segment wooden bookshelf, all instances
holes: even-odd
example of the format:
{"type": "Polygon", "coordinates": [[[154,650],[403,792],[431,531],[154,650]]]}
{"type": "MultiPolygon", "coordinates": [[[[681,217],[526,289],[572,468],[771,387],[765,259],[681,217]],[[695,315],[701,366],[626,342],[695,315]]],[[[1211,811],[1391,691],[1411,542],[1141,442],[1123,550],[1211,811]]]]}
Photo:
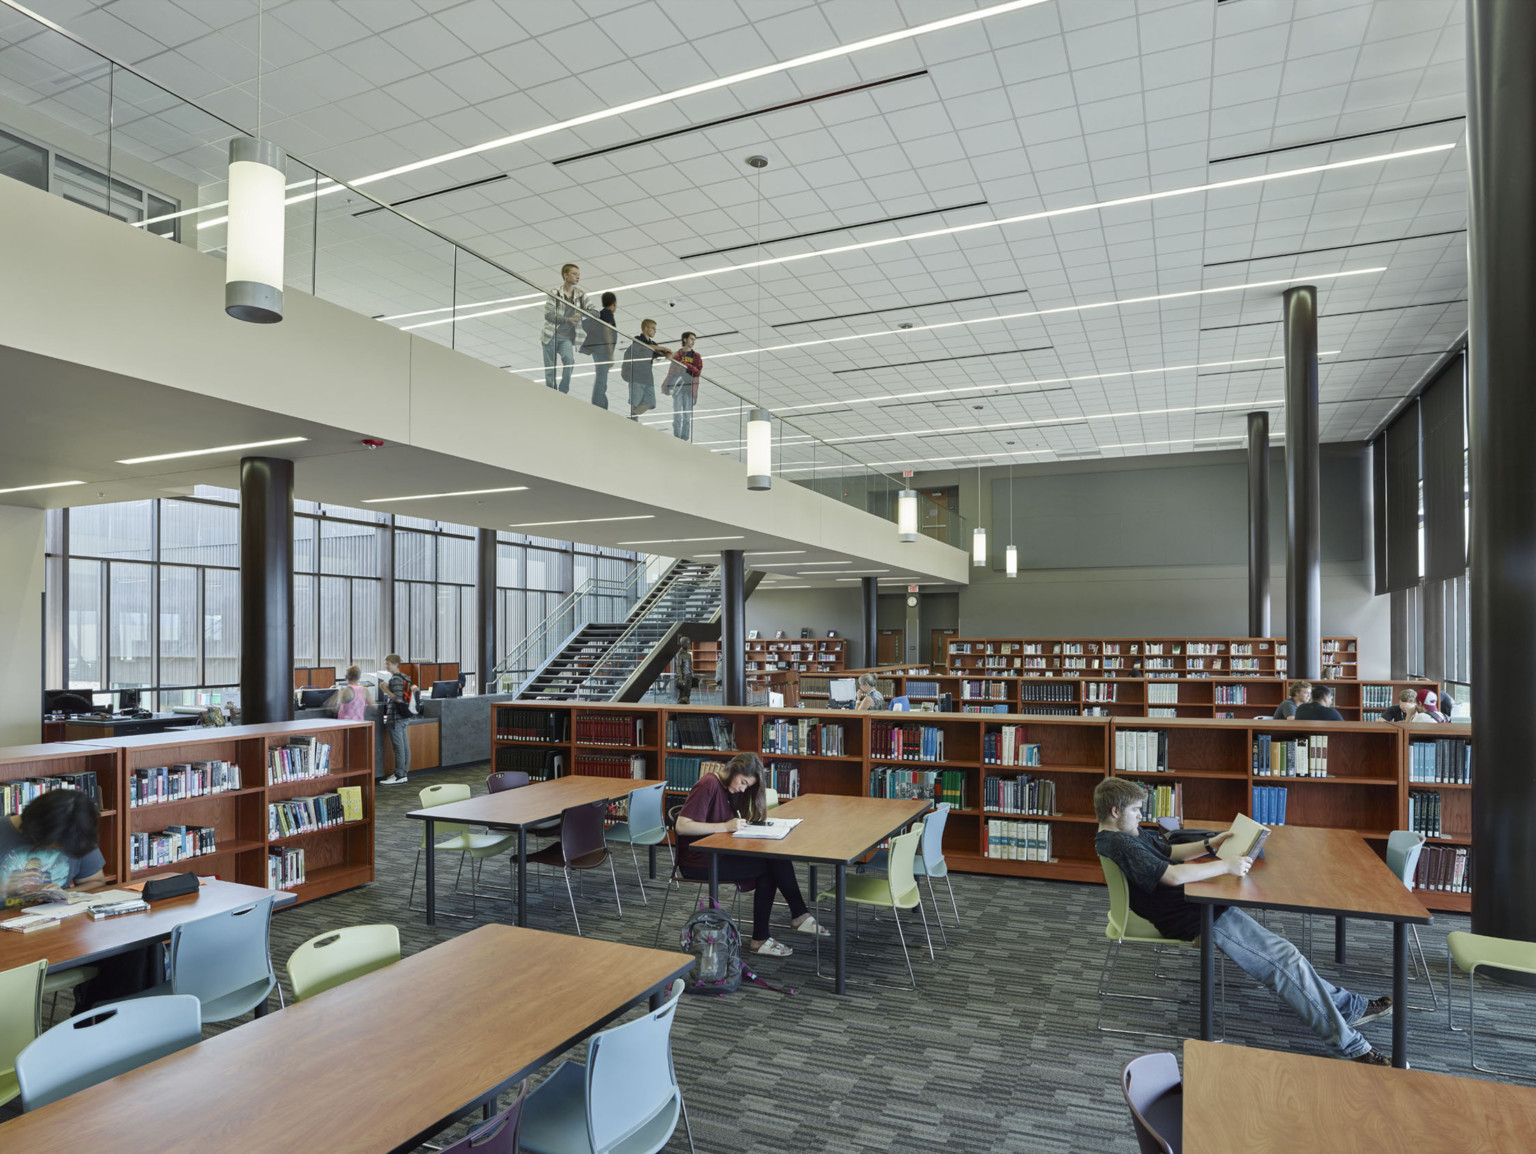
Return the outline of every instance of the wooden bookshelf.
{"type": "MultiPolygon", "coordinates": [[[[788,672],[818,674],[838,673],[844,669],[846,657],[846,638],[757,638],[744,641],[744,658],[746,678],[749,688],[764,689],[769,686],[770,674],[788,672]]],[[[693,647],[694,673],[702,680],[718,681],[720,642],[696,642],[693,647]]]]}
{"type": "MultiPolygon", "coordinates": [[[[124,798],[118,772],[118,756],[115,750],[81,742],[61,743],[0,748],[0,783],[88,772],[95,773],[100,797],[99,844],[105,859],[104,872],[109,883],[123,881],[121,856],[116,852],[122,840],[124,798]]],[[[6,820],[17,808],[0,815],[0,820],[6,820]]]]}
{"type": "MultiPolygon", "coordinates": [[[[950,638],[944,661],[950,673],[1032,678],[1037,677],[1176,678],[1193,674],[1235,678],[1282,677],[1287,673],[1286,642],[1284,638],[1182,637],[1059,638],[950,638]]],[[[1321,658],[1327,680],[1356,680],[1358,676],[1358,638],[1347,637],[1321,638],[1321,658]]]]}
{"type": "MultiPolygon", "coordinates": [[[[1401,804],[1396,829],[1412,829],[1410,810],[1412,795],[1421,793],[1437,795],[1440,807],[1440,835],[1427,837],[1426,849],[1445,847],[1467,847],[1470,851],[1472,844],[1472,791],[1476,778],[1475,755],[1471,781],[1464,783],[1413,780],[1412,771],[1414,744],[1442,739],[1460,739],[1472,743],[1471,725],[1463,723],[1436,724],[1410,723],[1395,723],[1403,735],[1403,758],[1401,804]]],[[[1432,909],[1468,913],[1471,908],[1471,894],[1431,889],[1416,888],[1415,892],[1423,904],[1432,909]]]]}

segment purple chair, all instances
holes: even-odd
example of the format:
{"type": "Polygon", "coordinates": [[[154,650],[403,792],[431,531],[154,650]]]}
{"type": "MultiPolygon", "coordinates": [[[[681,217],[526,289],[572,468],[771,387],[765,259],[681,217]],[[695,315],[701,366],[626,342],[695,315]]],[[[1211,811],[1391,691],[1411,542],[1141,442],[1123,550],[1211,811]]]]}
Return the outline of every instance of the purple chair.
{"type": "Polygon", "coordinates": [[[527,862],[562,867],[578,935],[581,931],[571,884],[571,871],[576,870],[591,870],[608,863],[618,913],[622,919],[622,909],[612,859],[605,836],[606,803],[576,805],[564,810],[560,819],[560,840],[528,856],[527,862]]]}
{"type": "Polygon", "coordinates": [[[1182,1142],[1182,1079],[1177,1059],[1174,1054],[1164,1051],[1145,1054],[1133,1059],[1123,1069],[1122,1090],[1131,1115],[1141,1154],[1180,1154],[1182,1142]]]}
{"type": "MultiPolygon", "coordinates": [[[[487,791],[492,794],[529,785],[531,780],[529,774],[524,771],[495,771],[486,778],[487,791]]],[[[552,819],[534,824],[527,827],[528,832],[543,837],[554,837],[560,826],[560,819],[552,819]]]]}
{"type": "Polygon", "coordinates": [[[519,1154],[518,1139],[520,1121],[527,1094],[525,1082],[515,1101],[504,1111],[473,1129],[463,1138],[443,1150],[440,1154],[519,1154]]]}

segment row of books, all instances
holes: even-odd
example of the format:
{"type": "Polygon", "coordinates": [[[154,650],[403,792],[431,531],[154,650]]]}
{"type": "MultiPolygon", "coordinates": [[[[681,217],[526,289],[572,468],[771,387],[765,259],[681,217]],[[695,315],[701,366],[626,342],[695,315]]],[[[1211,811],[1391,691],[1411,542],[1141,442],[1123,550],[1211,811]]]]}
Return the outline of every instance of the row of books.
{"type": "Polygon", "coordinates": [[[1008,699],[1006,683],[998,681],[989,681],[965,679],[961,683],[961,700],[981,700],[1004,701],[1008,699]]]}
{"type": "Polygon", "coordinates": [[[641,755],[610,754],[579,751],[574,756],[574,772],[578,775],[607,777],[643,780],[647,775],[647,760],[641,755]]]}
{"type": "Polygon", "coordinates": [[[269,839],[277,839],[333,827],[362,818],[361,787],[344,787],[343,789],[312,796],[302,796],[269,803],[269,839]]]}
{"type": "Polygon", "coordinates": [[[181,800],[242,789],[240,766],[235,762],[213,760],[137,769],[131,772],[128,781],[128,795],[130,808],[181,800]]]}
{"type": "MultiPolygon", "coordinates": [[[[988,704],[971,702],[963,704],[960,712],[967,713],[984,713],[1005,714],[1011,712],[1006,704],[988,704]]],[[[1076,710],[1047,710],[1046,712],[1061,713],[1075,716],[1076,710]]],[[[1035,714],[1043,711],[1036,709],[1027,711],[1035,714]]]]}
{"type": "Polygon", "coordinates": [[[1124,730],[1116,728],[1115,733],[1114,763],[1116,771],[1135,772],[1169,772],[1168,755],[1168,732],[1163,730],[1124,730]]]}
{"type": "Polygon", "coordinates": [[[193,857],[216,853],[215,829],[209,826],[173,825],[160,831],[131,833],[129,837],[129,870],[139,870],[172,864],[193,857]]]}
{"type": "Polygon", "coordinates": [[[1175,684],[1148,684],[1145,691],[1147,704],[1177,704],[1179,697],[1179,686],[1175,684]]]}
{"type": "MultiPolygon", "coordinates": [[[[1021,715],[1040,716],[1078,716],[1078,710],[1074,708],[1067,708],[1043,706],[1022,706],[1013,711],[1021,715]]],[[[993,712],[1002,713],[1008,711],[1000,707],[991,710],[993,712]]],[[[985,711],[984,706],[981,711],[985,711]]]]}
{"type": "Polygon", "coordinates": [[[778,719],[765,722],[762,731],[762,752],[770,754],[797,754],[817,756],[844,756],[848,752],[844,727],[840,724],[830,724],[807,719],[778,719]]]}
{"type": "Polygon", "coordinates": [[[1471,893],[1473,886],[1473,860],[1471,847],[1462,846],[1424,846],[1415,871],[1415,885],[1416,889],[1460,893],[1471,893]]]}
{"type": "Polygon", "coordinates": [[[936,726],[874,722],[870,726],[871,757],[880,759],[918,761],[941,761],[945,759],[943,729],[936,726]]]}
{"type": "Polygon", "coordinates": [[[724,764],[718,760],[681,756],[667,756],[665,763],[665,780],[668,789],[685,792],[691,790],[698,782],[702,771],[707,767],[711,768],[724,764]]]}
{"type": "Polygon", "coordinates": [[[1183,806],[1182,783],[1148,787],[1142,813],[1143,819],[1149,821],[1170,817],[1182,819],[1184,810],[1183,806]]]}
{"type": "Polygon", "coordinates": [[[1118,682],[1100,682],[1090,681],[1084,683],[1084,700],[1094,702],[1114,702],[1118,700],[1118,682]]]}
{"type": "Polygon", "coordinates": [[[1021,774],[1011,777],[986,777],[983,784],[983,808],[990,813],[1038,815],[1057,815],[1054,780],[1021,774]]]}
{"type": "Polygon", "coordinates": [[[305,850],[301,847],[275,847],[268,848],[267,867],[267,888],[273,890],[293,889],[306,883],[305,870],[305,850]]]}
{"type": "Polygon", "coordinates": [[[1329,738],[1325,735],[1313,735],[1291,739],[1281,739],[1268,734],[1258,734],[1253,741],[1252,772],[1257,776],[1328,777],[1329,773],[1329,738]]]}
{"type": "Polygon", "coordinates": [[[100,808],[101,798],[96,773],[89,771],[75,773],[59,774],[47,777],[31,778],[9,781],[0,786],[0,815],[18,815],[32,801],[44,793],[58,789],[72,789],[84,791],[100,808]]]}
{"type": "Polygon", "coordinates": [[[1247,687],[1240,685],[1215,685],[1213,689],[1215,705],[1239,705],[1247,703],[1247,687]]]}
{"type": "Polygon", "coordinates": [[[930,700],[936,698],[940,691],[939,682],[930,680],[918,680],[908,678],[904,684],[904,695],[912,699],[930,700]]]}
{"type": "Polygon", "coordinates": [[[799,768],[791,764],[779,762],[772,762],[765,765],[764,785],[776,791],[782,801],[798,797],[800,793],[800,775],[799,768]]]}
{"type": "Polygon", "coordinates": [[[1443,837],[1442,816],[1442,796],[1439,792],[1417,791],[1409,791],[1409,829],[1429,837],[1443,837]]]}
{"type": "Polygon", "coordinates": [[[1361,702],[1362,708],[1383,710],[1389,708],[1395,703],[1396,689],[1389,685],[1373,685],[1367,684],[1361,686],[1361,702]]]}
{"type": "Polygon", "coordinates": [[[921,771],[892,767],[872,767],[870,773],[870,796],[880,798],[927,798],[939,802],[947,802],[957,809],[965,809],[965,772],[960,770],[921,771]]]}
{"type": "Polygon", "coordinates": [[[567,740],[566,712],[501,706],[496,709],[495,730],[497,741],[561,743],[567,740]]]}
{"type": "Polygon", "coordinates": [[[616,714],[612,715],[583,714],[575,718],[575,740],[579,743],[634,747],[645,745],[645,722],[642,716],[616,714]]]}
{"type": "Polygon", "coordinates": [[[527,773],[532,780],[547,780],[564,775],[565,755],[557,749],[508,745],[497,745],[494,750],[494,767],[496,771],[519,771],[527,773]]]}
{"type": "Polygon", "coordinates": [[[1020,685],[1020,701],[1025,702],[1058,702],[1075,701],[1077,697],[1076,684],[1071,682],[1058,682],[1049,684],[1034,683],[1020,685]]]}
{"type": "Polygon", "coordinates": [[[995,730],[985,732],[982,739],[982,764],[1013,766],[1041,766],[1041,748],[1039,744],[1026,742],[1027,727],[1021,726],[1004,725],[995,730]]]}
{"type": "Polygon", "coordinates": [[[1288,790],[1284,787],[1263,787],[1255,786],[1252,790],[1253,819],[1261,824],[1271,826],[1285,824],[1287,798],[1288,790]]]}
{"type": "Polygon", "coordinates": [[[1465,738],[1438,738],[1431,741],[1414,740],[1410,742],[1409,759],[1409,782],[1427,782],[1461,784],[1470,784],[1472,775],[1472,754],[1470,741],[1465,738]]]}
{"type": "Polygon", "coordinates": [[[713,715],[678,714],[668,718],[666,740],[668,748],[693,749],[710,749],[724,751],[734,751],[736,746],[734,727],[729,719],[713,715]]]}
{"type": "Polygon", "coordinates": [[[1174,717],[1178,716],[1177,707],[1163,706],[1149,706],[1146,710],[1146,714],[1149,718],[1162,717],[1174,717]]]}
{"type": "Polygon", "coordinates": [[[269,749],[268,786],[325,776],[331,772],[331,744],[323,742],[316,742],[313,737],[293,737],[287,744],[269,749]]]}
{"type": "Polygon", "coordinates": [[[993,818],[985,823],[982,833],[982,856],[994,859],[1048,862],[1055,860],[1052,853],[1052,825],[1048,822],[1019,821],[993,818]]]}

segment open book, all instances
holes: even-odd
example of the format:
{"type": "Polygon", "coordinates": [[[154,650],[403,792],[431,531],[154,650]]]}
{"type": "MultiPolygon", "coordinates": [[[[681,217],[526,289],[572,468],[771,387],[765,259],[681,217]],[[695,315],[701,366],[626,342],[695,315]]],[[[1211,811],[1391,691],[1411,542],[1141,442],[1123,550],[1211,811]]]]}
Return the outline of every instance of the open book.
{"type": "Polygon", "coordinates": [[[777,840],[783,838],[804,819],[794,818],[769,818],[760,824],[746,825],[733,832],[732,837],[777,840]]]}
{"type": "Polygon", "coordinates": [[[1260,824],[1244,814],[1239,814],[1235,819],[1230,829],[1232,835],[1216,850],[1216,855],[1219,859],[1228,860],[1239,857],[1256,857],[1262,849],[1271,832],[1271,828],[1260,824]]]}

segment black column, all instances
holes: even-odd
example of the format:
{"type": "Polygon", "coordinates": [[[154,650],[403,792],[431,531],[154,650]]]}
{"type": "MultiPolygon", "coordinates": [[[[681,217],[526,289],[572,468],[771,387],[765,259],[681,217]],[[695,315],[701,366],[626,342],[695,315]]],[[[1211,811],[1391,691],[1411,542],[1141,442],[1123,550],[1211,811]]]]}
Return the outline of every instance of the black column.
{"type": "Polygon", "coordinates": [[[1271,621],[1269,530],[1269,420],[1267,412],[1257,411],[1248,413],[1248,637],[1270,637],[1271,621]]]}
{"type": "Polygon", "coordinates": [[[294,699],[293,663],[293,461],[279,458],[244,458],[241,462],[240,491],[240,588],[241,602],[240,705],[244,724],[266,724],[293,720],[294,699]]]}
{"type": "Polygon", "coordinates": [[[496,651],[495,640],[496,634],[497,530],[481,528],[478,534],[478,557],[476,593],[478,620],[478,636],[477,673],[482,693],[495,692],[495,668],[500,656],[496,651]]]}
{"type": "Polygon", "coordinates": [[[743,551],[739,550],[721,550],[720,577],[722,590],[721,603],[721,682],[724,706],[746,705],[746,686],[744,664],[745,612],[743,551]]]}
{"type": "Polygon", "coordinates": [[[1469,430],[1471,489],[1470,609],[1475,755],[1472,826],[1476,860],[1471,926],[1476,933],[1536,942],[1536,839],[1529,835],[1536,812],[1536,774],[1531,773],[1531,751],[1536,741],[1536,715],[1529,698],[1536,681],[1536,563],[1536,469],[1532,468],[1531,447],[1536,441],[1536,392],[1530,386],[1530,368],[1536,361],[1536,282],[1536,215],[1529,195],[1536,182],[1536,144],[1530,129],[1536,118],[1536,6],[1525,0],[1471,0],[1468,6],[1469,324],[1469,430]]]}
{"type": "Polygon", "coordinates": [[[1319,430],[1316,287],[1308,285],[1288,289],[1283,295],[1285,374],[1287,521],[1287,549],[1286,628],[1289,676],[1298,679],[1317,679],[1320,674],[1320,493],[1318,447],[1319,430]]]}
{"type": "Polygon", "coordinates": [[[878,578],[866,576],[861,578],[863,653],[861,657],[862,667],[871,668],[875,666],[878,652],[878,635],[877,618],[878,596],[878,578]]]}

